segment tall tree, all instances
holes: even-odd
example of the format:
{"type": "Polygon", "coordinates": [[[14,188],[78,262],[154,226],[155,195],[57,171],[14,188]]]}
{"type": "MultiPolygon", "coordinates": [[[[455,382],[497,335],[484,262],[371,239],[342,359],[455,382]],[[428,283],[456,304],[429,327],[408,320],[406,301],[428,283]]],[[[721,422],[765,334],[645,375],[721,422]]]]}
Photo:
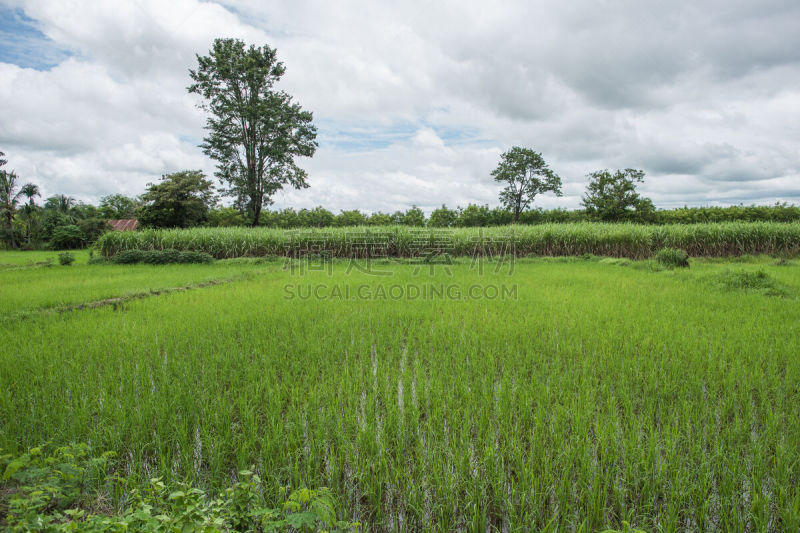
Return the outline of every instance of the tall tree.
{"type": "Polygon", "coordinates": [[[208,56],[197,56],[198,68],[189,72],[194,83],[188,87],[189,92],[201,95],[205,102],[199,107],[211,114],[206,123],[208,133],[201,146],[206,154],[217,162],[216,176],[230,187],[224,193],[237,198],[239,204],[245,207],[253,226],[258,225],[263,205],[271,203],[271,196],[287,184],[299,189],[308,187],[305,171],[297,166],[294,160],[298,156],[312,157],[316,149],[316,128],[312,123],[312,113],[304,110],[285,92],[276,90],[274,86],[285,73],[285,66],[277,60],[277,51],[269,46],[247,48],[243,41],[236,39],[216,39],[208,56]]]}
{"type": "Polygon", "coordinates": [[[74,209],[78,202],[72,197],[63,194],[59,194],[46,198],[44,205],[45,209],[52,210],[73,220],[74,220],[74,209]]]}
{"type": "Polygon", "coordinates": [[[138,217],[141,224],[148,227],[176,227],[185,228],[199,225],[207,221],[209,210],[216,200],[213,190],[213,185],[200,170],[187,170],[164,175],[158,184],[148,183],[148,189],[141,197],[144,204],[138,211],[138,217]]]}
{"type": "MultiPolygon", "coordinates": [[[[4,239],[8,245],[13,248],[17,248],[17,241],[13,221],[19,199],[24,195],[18,188],[17,182],[18,178],[14,171],[9,172],[4,169],[0,170],[0,215],[4,222],[4,239]]],[[[3,159],[4,153],[0,151],[0,167],[4,166],[8,161],[3,159]]]]}
{"type": "Polygon", "coordinates": [[[643,170],[629,169],[617,170],[613,173],[608,170],[596,171],[589,174],[590,181],[587,187],[586,195],[583,199],[582,204],[590,216],[605,221],[629,220],[634,218],[647,219],[654,213],[654,207],[652,201],[648,198],[642,197],[636,190],[636,183],[643,183],[645,174],[643,170]]]}
{"type": "Polygon", "coordinates": [[[501,155],[501,161],[491,174],[497,182],[502,182],[507,184],[500,194],[500,200],[503,205],[514,213],[514,222],[518,222],[520,213],[529,207],[537,195],[549,191],[554,192],[557,196],[561,196],[561,178],[548,167],[541,154],[528,148],[514,147],[501,155]]]}
{"type": "Polygon", "coordinates": [[[17,175],[13,172],[8,172],[3,169],[0,173],[0,214],[4,222],[4,239],[9,246],[16,249],[17,241],[13,222],[16,211],[17,205],[22,194],[17,188],[17,175]]]}
{"type": "Polygon", "coordinates": [[[35,214],[37,209],[34,198],[41,196],[40,191],[38,186],[32,183],[26,183],[20,190],[21,195],[26,197],[28,201],[23,207],[22,210],[26,224],[26,242],[28,246],[30,246],[32,237],[35,214]]]}
{"type": "Polygon", "coordinates": [[[20,193],[28,199],[28,204],[33,207],[35,204],[34,197],[41,197],[40,190],[38,186],[32,183],[27,183],[20,188],[20,193]]]}

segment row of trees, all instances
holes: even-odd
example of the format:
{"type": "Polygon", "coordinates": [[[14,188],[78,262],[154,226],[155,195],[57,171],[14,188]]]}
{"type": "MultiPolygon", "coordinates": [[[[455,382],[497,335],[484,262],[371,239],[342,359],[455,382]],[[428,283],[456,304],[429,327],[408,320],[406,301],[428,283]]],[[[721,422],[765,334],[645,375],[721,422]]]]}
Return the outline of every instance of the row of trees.
{"type": "MultiPolygon", "coordinates": [[[[560,177],[550,169],[541,154],[529,148],[515,147],[503,154],[497,167],[491,174],[495,181],[506,184],[500,194],[500,203],[513,214],[512,222],[519,222],[525,210],[529,209],[537,195],[547,192],[552,192],[558,196],[562,194],[562,182],[560,177]]],[[[587,217],[604,221],[618,221],[629,220],[648,221],[652,218],[655,208],[651,200],[643,197],[636,190],[636,185],[644,181],[644,171],[629,168],[611,173],[608,169],[590,173],[588,185],[582,203],[587,217]]]]}
{"type": "MultiPolygon", "coordinates": [[[[188,170],[165,175],[158,182],[149,184],[145,193],[136,199],[119,194],[103,197],[98,206],[83,203],[64,195],[53,195],[38,205],[39,188],[31,182],[21,185],[15,173],[0,171],[0,212],[2,216],[2,240],[9,248],[35,248],[45,246],[56,248],[75,248],[90,244],[108,229],[107,220],[137,218],[143,227],[243,226],[252,224],[246,211],[236,206],[220,206],[213,184],[198,170],[188,170]]],[[[516,222],[522,224],[560,223],[603,220],[661,224],[734,221],[800,221],[800,207],[778,204],[773,206],[687,207],[669,210],[656,210],[648,199],[640,197],[634,187],[643,179],[643,172],[628,169],[614,172],[602,171],[591,173],[583,210],[529,209],[524,200],[520,209],[473,204],[452,209],[444,205],[432,211],[429,217],[416,205],[404,211],[365,213],[358,210],[345,210],[337,214],[320,206],[312,209],[262,210],[259,220],[259,226],[286,228],[374,225],[399,225],[437,227],[477,227],[503,225],[516,222]]]]}
{"type": "MultiPolygon", "coordinates": [[[[514,212],[502,207],[490,207],[486,205],[469,204],[465,207],[449,208],[445,205],[435,209],[428,218],[420,208],[413,207],[405,211],[396,211],[392,214],[379,212],[368,214],[355,210],[341,211],[338,215],[322,207],[296,210],[291,208],[273,211],[266,210],[262,213],[261,226],[288,228],[368,225],[402,225],[436,227],[483,227],[514,224],[514,212]]],[[[651,224],[686,224],[708,222],[757,221],[791,222],[800,221],[800,207],[783,204],[771,206],[685,207],[667,210],[655,210],[646,218],[626,218],[627,222],[651,224]]],[[[550,223],[572,223],[601,220],[588,210],[546,209],[528,209],[520,213],[517,223],[527,225],[550,223]]],[[[208,226],[218,226],[246,225],[241,216],[233,207],[210,210],[208,226]]]]}

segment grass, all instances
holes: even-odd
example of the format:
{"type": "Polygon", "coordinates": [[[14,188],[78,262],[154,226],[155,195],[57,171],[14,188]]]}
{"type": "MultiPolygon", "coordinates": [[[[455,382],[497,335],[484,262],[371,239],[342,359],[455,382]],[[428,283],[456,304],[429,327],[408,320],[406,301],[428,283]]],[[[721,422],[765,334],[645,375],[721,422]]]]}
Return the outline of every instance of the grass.
{"type": "Polygon", "coordinates": [[[101,237],[96,245],[103,255],[110,256],[127,249],[171,249],[203,251],[217,258],[275,255],[300,255],[322,251],[336,257],[351,257],[368,253],[383,256],[406,256],[421,255],[434,251],[443,251],[456,256],[491,256],[508,254],[523,255],[565,256],[590,254],[638,259],[648,258],[664,247],[683,249],[691,256],[733,256],[745,254],[800,254],[800,223],[732,223],[654,226],[629,224],[575,223],[571,224],[544,224],[532,226],[507,226],[487,228],[411,228],[402,226],[333,228],[290,230],[262,228],[197,228],[185,230],[149,230],[134,232],[110,232],[101,237]]]}
{"type": "MultiPolygon", "coordinates": [[[[61,266],[56,262],[49,266],[0,269],[0,319],[21,313],[82,303],[134,294],[153,289],[162,289],[206,282],[212,280],[224,280],[269,270],[279,270],[283,264],[277,262],[260,264],[226,263],[217,266],[203,264],[181,265],[86,265],[87,255],[82,256],[76,253],[78,258],[72,266],[61,266]]],[[[31,252],[16,252],[26,256],[31,252]]]]}
{"type": "MultiPolygon", "coordinates": [[[[0,332],[0,447],[18,452],[44,441],[90,443],[94,449],[117,451],[119,471],[143,484],[154,475],[216,489],[234,484],[240,469],[250,468],[263,479],[265,495],[278,494],[280,488],[331,487],[339,515],[362,522],[370,530],[551,530],[589,531],[628,524],[646,530],[797,530],[800,525],[800,387],[800,300],[800,268],[760,257],[736,264],[692,259],[692,268],[658,272],[643,263],[576,258],[520,258],[514,263],[473,265],[467,258],[434,267],[388,260],[367,264],[297,262],[295,270],[282,271],[278,263],[240,261],[158,267],[81,265],[3,272],[0,276],[20,275],[0,300],[64,285],[61,301],[91,300],[104,291],[79,284],[71,276],[93,279],[108,292],[202,277],[221,278],[240,268],[256,272],[233,283],[132,301],[124,306],[9,321],[0,332]],[[716,283],[730,272],[762,272],[788,291],[785,298],[716,283]],[[408,298],[412,287],[445,287],[441,296],[408,298]],[[506,286],[508,298],[487,298],[487,288],[506,286]],[[114,288],[103,286],[106,273],[119,279],[114,288]],[[392,298],[392,286],[400,287],[402,297],[392,298]]],[[[39,296],[29,306],[49,304],[39,296]]]]}

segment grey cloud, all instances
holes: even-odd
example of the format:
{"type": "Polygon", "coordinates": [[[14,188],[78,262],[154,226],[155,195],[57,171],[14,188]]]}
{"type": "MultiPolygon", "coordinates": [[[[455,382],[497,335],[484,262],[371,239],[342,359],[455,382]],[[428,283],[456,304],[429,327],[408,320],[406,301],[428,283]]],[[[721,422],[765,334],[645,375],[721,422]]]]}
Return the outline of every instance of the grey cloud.
{"type": "Polygon", "coordinates": [[[195,53],[205,53],[214,37],[233,36],[276,47],[288,70],[282,86],[313,112],[320,126],[320,148],[314,159],[300,162],[309,172],[311,189],[280,193],[275,206],[312,207],[321,203],[331,209],[396,210],[416,204],[426,208],[475,202],[496,205],[498,188],[488,176],[502,151],[515,144],[536,148],[565,180],[564,198],[542,197],[536,205],[578,207],[588,172],[603,168],[642,167],[649,175],[642,190],[663,206],[731,201],[800,200],[800,130],[800,32],[795,31],[800,9],[796,1],[715,0],[708,2],[607,1],[545,2],[376,3],[350,0],[334,3],[315,0],[266,4],[256,0],[227,1],[223,4],[190,0],[102,3],[83,1],[14,1],[56,45],[75,54],[51,70],[40,72],[0,63],[0,100],[9,102],[0,125],[0,146],[15,166],[46,189],[92,199],[117,189],[133,195],[162,173],[183,168],[214,169],[197,147],[204,118],[185,89],[195,53]]]}

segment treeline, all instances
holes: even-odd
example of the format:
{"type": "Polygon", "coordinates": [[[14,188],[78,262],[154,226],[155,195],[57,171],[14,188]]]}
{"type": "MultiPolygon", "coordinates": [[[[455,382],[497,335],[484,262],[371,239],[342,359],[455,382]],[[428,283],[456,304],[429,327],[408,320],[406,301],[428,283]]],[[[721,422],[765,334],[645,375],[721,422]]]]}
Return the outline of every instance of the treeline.
{"type": "MultiPolygon", "coordinates": [[[[91,245],[109,229],[108,220],[137,218],[142,228],[175,228],[253,226],[253,218],[249,215],[246,202],[238,202],[229,208],[220,206],[212,184],[199,170],[187,170],[164,175],[159,182],[149,184],[145,193],[136,198],[116,194],[103,197],[97,206],[80,202],[66,195],[53,195],[39,204],[40,193],[37,184],[21,182],[15,173],[0,170],[0,243],[9,249],[72,249],[91,245]]],[[[472,204],[452,209],[444,205],[432,211],[429,217],[416,205],[404,211],[367,213],[347,209],[336,214],[326,208],[269,210],[261,211],[258,226],[287,229],[361,226],[458,227],[487,227],[513,224],[532,225],[552,223],[607,222],[627,222],[650,225],[731,222],[800,222],[800,207],[784,204],[769,206],[689,207],[667,210],[655,210],[651,201],[632,193],[642,173],[628,169],[613,174],[606,171],[595,173],[584,201],[584,209],[525,209],[472,204]],[[595,188],[603,193],[592,192],[593,183],[600,184],[595,188]]]]}
{"type": "Polygon", "coordinates": [[[69,249],[82,248],[92,244],[104,233],[111,229],[107,220],[135,218],[136,210],[139,205],[137,200],[119,194],[103,197],[98,206],[77,201],[73,198],[65,195],[55,195],[47,198],[40,205],[35,202],[35,197],[27,198],[25,202],[15,208],[12,217],[7,218],[0,233],[2,244],[11,249],[69,249]]]}
{"type": "MultiPolygon", "coordinates": [[[[97,206],[81,202],[64,195],[51,196],[39,205],[29,198],[16,209],[10,226],[6,225],[2,231],[3,241],[7,248],[32,249],[48,248],[57,249],[81,248],[91,245],[105,232],[111,230],[107,220],[136,218],[144,214],[141,200],[118,194],[102,198],[97,206]]],[[[297,209],[289,208],[262,212],[259,226],[282,229],[393,225],[417,227],[488,227],[512,224],[514,216],[512,211],[499,207],[471,204],[453,209],[443,206],[436,209],[428,216],[418,207],[391,213],[378,212],[370,214],[355,210],[344,210],[337,214],[320,206],[312,209],[297,209]]],[[[685,207],[667,210],[655,210],[644,216],[629,216],[624,221],[643,224],[693,224],[740,221],[745,222],[800,222],[800,206],[776,204],[771,206],[743,205],[720,207],[685,207]]],[[[525,225],[598,221],[598,216],[585,210],[541,209],[521,211],[518,224],[525,225]]],[[[217,207],[208,208],[206,214],[183,227],[222,227],[249,226],[250,222],[241,211],[233,207],[217,207]]],[[[147,216],[139,218],[141,227],[171,227],[152,223],[147,216]]]]}
{"type": "MultiPolygon", "coordinates": [[[[443,206],[434,210],[428,218],[418,207],[389,214],[380,212],[368,214],[355,210],[341,211],[338,215],[322,207],[296,210],[291,208],[262,212],[260,225],[274,228],[339,227],[363,225],[398,225],[422,227],[487,227],[513,224],[514,212],[500,207],[491,208],[487,205],[470,204],[466,207],[450,208],[443,206]]],[[[688,224],[741,221],[746,222],[800,222],[800,207],[783,203],[770,206],[746,205],[719,207],[685,207],[667,210],[655,210],[645,214],[628,216],[616,221],[649,224],[688,224]]],[[[547,209],[531,209],[520,213],[518,223],[525,225],[552,223],[571,223],[600,221],[599,217],[587,210],[547,209]]],[[[243,216],[234,208],[222,208],[209,211],[208,226],[241,226],[248,225],[243,216]]]]}

